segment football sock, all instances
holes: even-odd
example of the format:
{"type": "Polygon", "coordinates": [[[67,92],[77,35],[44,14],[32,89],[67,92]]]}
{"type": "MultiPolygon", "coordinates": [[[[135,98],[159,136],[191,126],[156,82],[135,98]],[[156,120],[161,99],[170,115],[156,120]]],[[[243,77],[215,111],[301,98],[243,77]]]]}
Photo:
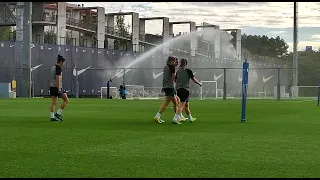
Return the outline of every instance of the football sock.
{"type": "Polygon", "coordinates": [[[160,116],[162,115],[158,112],[155,117],[158,118],[162,117],[160,116]]]}
{"type": "Polygon", "coordinates": [[[57,114],[61,115],[61,114],[63,110],[59,108],[57,112],[57,114]]]}
{"type": "Polygon", "coordinates": [[[178,120],[179,116],[178,114],[175,114],[173,121],[174,119],[175,121],[178,120]]]}
{"type": "Polygon", "coordinates": [[[55,118],[54,113],[55,112],[50,112],[50,116],[51,118],[55,118]]]}

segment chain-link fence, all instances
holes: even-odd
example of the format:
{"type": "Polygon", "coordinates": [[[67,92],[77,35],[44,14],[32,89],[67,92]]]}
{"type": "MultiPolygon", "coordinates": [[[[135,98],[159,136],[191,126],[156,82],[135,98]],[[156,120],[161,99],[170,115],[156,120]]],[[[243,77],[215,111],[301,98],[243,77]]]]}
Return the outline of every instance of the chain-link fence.
{"type": "MultiPolygon", "coordinates": [[[[120,85],[126,85],[129,98],[158,98],[163,96],[163,93],[161,92],[163,72],[162,68],[126,68],[122,69],[108,68],[105,69],[88,67],[80,68],[75,67],[71,68],[67,66],[63,70],[63,88],[71,97],[107,97],[107,83],[112,77],[112,82],[110,82],[110,95],[114,97],[118,97],[118,89],[120,85]]],[[[197,79],[202,82],[202,88],[196,85],[191,83],[191,91],[190,93],[192,98],[213,99],[241,98],[242,68],[193,68],[192,70],[197,79]]],[[[289,78],[291,71],[290,69],[272,68],[266,69],[250,68],[249,77],[248,98],[288,98],[293,96],[289,78]]],[[[32,73],[33,91],[34,96],[38,96],[42,97],[49,96],[49,88],[52,76],[49,68],[39,64],[31,69],[32,73]]],[[[16,68],[7,69],[0,69],[1,78],[1,82],[11,82],[14,76],[18,82],[20,78],[15,75],[20,70],[16,68]]],[[[305,97],[317,97],[317,86],[311,87],[300,87],[299,94],[294,96],[305,97]]],[[[19,85],[16,90],[19,91],[19,85]]]]}
{"type": "MultiPolygon", "coordinates": [[[[129,97],[149,97],[151,98],[164,96],[161,92],[163,67],[168,55],[164,54],[161,48],[145,53],[139,53],[130,51],[126,51],[72,46],[63,46],[48,44],[31,44],[32,58],[31,70],[34,96],[48,96],[50,82],[53,77],[50,72],[50,68],[56,63],[57,54],[63,55],[66,59],[65,65],[63,68],[63,87],[71,96],[88,97],[105,97],[107,82],[112,78],[110,84],[114,97],[118,96],[117,88],[123,83],[127,86],[129,97]]],[[[241,92],[242,70],[241,72],[242,62],[233,59],[213,58],[209,56],[197,55],[191,58],[187,53],[180,51],[172,51],[171,53],[179,58],[184,57],[188,59],[188,67],[192,69],[198,79],[204,83],[202,88],[192,84],[191,89],[191,96],[194,98],[240,98],[241,92]]],[[[292,71],[284,62],[261,62],[253,60],[250,64],[248,96],[252,98],[277,98],[278,96],[282,98],[289,97],[316,97],[317,93],[317,84],[311,84],[307,86],[299,87],[292,87],[291,83],[292,71]]],[[[17,81],[17,94],[19,97],[19,81],[26,78],[22,78],[26,73],[22,69],[26,67],[23,63],[17,61],[16,54],[18,44],[14,42],[6,42],[0,42],[0,51],[1,55],[0,59],[2,66],[0,69],[0,82],[10,83],[14,77],[17,81]]]]}

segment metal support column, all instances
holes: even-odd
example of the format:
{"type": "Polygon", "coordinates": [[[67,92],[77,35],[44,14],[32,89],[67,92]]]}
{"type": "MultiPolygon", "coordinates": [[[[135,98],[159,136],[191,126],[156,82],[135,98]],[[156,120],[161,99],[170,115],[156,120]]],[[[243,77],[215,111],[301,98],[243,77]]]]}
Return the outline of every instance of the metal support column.
{"type": "MultiPolygon", "coordinates": [[[[293,74],[292,81],[293,79],[292,86],[294,87],[298,86],[298,67],[297,50],[298,36],[297,29],[298,31],[297,24],[298,26],[297,21],[297,2],[294,2],[294,10],[293,27],[293,71],[292,76],[293,74]]],[[[295,93],[294,91],[293,93],[295,93]]]]}

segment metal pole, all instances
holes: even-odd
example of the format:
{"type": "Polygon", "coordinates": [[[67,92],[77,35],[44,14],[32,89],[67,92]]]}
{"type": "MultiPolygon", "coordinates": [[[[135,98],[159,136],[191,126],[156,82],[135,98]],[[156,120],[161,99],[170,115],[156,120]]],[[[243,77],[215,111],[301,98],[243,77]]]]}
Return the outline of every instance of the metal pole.
{"type": "Polygon", "coordinates": [[[226,87],[227,89],[226,80],[226,68],[224,68],[224,80],[223,93],[223,100],[226,100],[226,94],[227,90],[226,87]]]}
{"type": "Polygon", "coordinates": [[[32,80],[31,84],[32,92],[31,96],[33,99],[34,95],[34,82],[32,80]]]}
{"type": "Polygon", "coordinates": [[[78,71],[76,67],[75,66],[76,74],[76,98],[79,98],[79,84],[78,75],[78,71]]]}
{"type": "Polygon", "coordinates": [[[292,78],[293,82],[292,86],[295,87],[298,85],[298,67],[297,50],[298,37],[297,32],[297,7],[297,2],[294,2],[294,10],[293,27],[293,74],[292,72],[293,77],[292,78]]]}
{"type": "Polygon", "coordinates": [[[318,92],[317,105],[318,107],[320,104],[320,84],[318,87],[318,92]]]}
{"type": "Polygon", "coordinates": [[[111,78],[107,83],[107,99],[110,99],[110,86],[111,78]]]}
{"type": "Polygon", "coordinates": [[[278,77],[277,82],[277,100],[279,101],[281,97],[281,96],[280,92],[281,94],[280,89],[280,68],[278,68],[277,70],[278,74],[277,72],[278,77]]]}
{"type": "Polygon", "coordinates": [[[23,60],[22,62],[23,52],[22,46],[23,40],[23,16],[24,2],[17,2],[16,11],[16,33],[15,52],[15,63],[17,66],[16,65],[15,79],[17,84],[16,85],[16,96],[19,97],[23,97],[23,85],[22,81],[24,80],[23,77],[23,60]]]}
{"type": "Polygon", "coordinates": [[[31,52],[32,34],[32,2],[28,2],[26,8],[28,12],[26,20],[26,34],[27,32],[26,41],[28,42],[27,49],[28,47],[28,51],[26,53],[28,60],[28,73],[29,91],[29,98],[32,98],[32,89],[33,91],[32,85],[31,64],[32,64],[31,59],[31,52]]]}
{"type": "MultiPolygon", "coordinates": [[[[76,73],[76,85],[74,89],[73,82],[75,81],[71,80],[72,81],[71,84],[72,94],[76,96],[74,97],[77,97],[77,73],[76,64],[73,65],[75,66],[73,72],[75,69],[76,73]]],[[[71,62],[75,62],[73,59],[73,54],[75,51],[75,47],[74,46],[70,49],[71,51],[71,57],[70,58],[71,62]]]]}
{"type": "Polygon", "coordinates": [[[123,86],[125,86],[125,81],[126,71],[125,70],[127,69],[123,68],[123,86]]]}

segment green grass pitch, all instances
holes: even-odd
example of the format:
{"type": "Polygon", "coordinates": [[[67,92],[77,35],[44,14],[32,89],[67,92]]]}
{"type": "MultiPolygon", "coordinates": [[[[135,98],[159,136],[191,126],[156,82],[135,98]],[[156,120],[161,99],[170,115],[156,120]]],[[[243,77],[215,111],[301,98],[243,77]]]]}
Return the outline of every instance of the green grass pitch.
{"type": "Polygon", "coordinates": [[[240,123],[241,100],[191,101],[192,114],[199,119],[194,123],[185,122],[181,125],[174,125],[170,122],[174,114],[171,107],[162,116],[167,122],[163,124],[157,124],[152,120],[159,107],[161,100],[127,100],[71,99],[69,104],[63,113],[65,122],[50,122],[48,109],[51,99],[13,99],[15,100],[0,100],[0,177],[320,177],[320,110],[315,101],[300,101],[248,100],[247,123],[240,123]]]}

